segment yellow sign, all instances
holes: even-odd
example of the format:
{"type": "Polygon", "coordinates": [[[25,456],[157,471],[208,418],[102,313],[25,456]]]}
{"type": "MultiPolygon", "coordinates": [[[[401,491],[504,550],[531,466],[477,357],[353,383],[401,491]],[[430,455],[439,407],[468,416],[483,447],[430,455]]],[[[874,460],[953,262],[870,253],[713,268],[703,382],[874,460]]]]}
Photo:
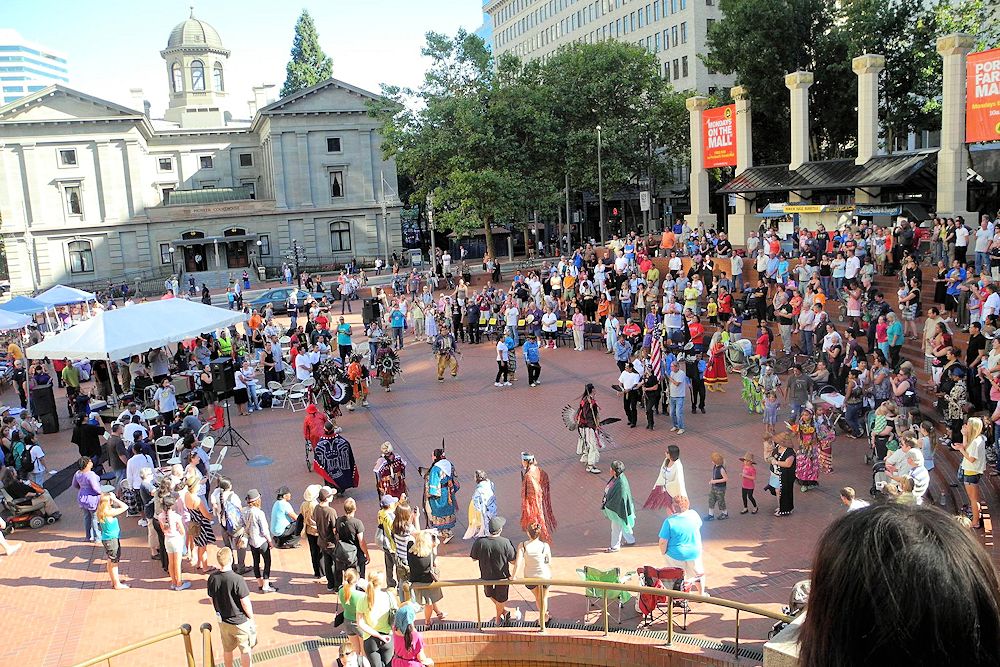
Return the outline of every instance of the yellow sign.
{"type": "Polygon", "coordinates": [[[783,211],[787,214],[793,214],[833,212],[849,212],[854,210],[854,207],[850,205],[815,205],[809,204],[795,205],[789,204],[784,207],[783,211]]]}

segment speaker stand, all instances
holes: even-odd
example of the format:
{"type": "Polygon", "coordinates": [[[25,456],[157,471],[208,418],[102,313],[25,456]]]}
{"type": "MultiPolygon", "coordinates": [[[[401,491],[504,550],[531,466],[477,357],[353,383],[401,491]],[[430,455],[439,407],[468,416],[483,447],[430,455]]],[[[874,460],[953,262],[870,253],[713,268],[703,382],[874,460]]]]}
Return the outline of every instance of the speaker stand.
{"type": "Polygon", "coordinates": [[[216,437],[216,442],[226,442],[227,446],[237,449],[244,458],[249,462],[249,458],[242,445],[251,446],[248,440],[243,436],[239,432],[231,423],[230,403],[227,399],[224,404],[226,421],[226,425],[220,434],[216,437]]]}

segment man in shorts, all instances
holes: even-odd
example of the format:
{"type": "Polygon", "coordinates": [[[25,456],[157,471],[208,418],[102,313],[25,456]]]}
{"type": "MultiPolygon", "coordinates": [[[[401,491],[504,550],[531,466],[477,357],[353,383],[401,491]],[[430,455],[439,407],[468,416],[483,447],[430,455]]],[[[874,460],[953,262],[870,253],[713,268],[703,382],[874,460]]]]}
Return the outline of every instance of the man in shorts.
{"type": "Polygon", "coordinates": [[[703,522],[697,511],[691,509],[689,499],[685,496],[680,496],[673,499],[679,511],[670,516],[663,522],[659,535],[659,548],[664,555],[667,566],[684,569],[685,577],[700,594],[707,595],[704,582],[704,569],[702,557],[702,542],[700,531],[703,522]]]}
{"type": "Polygon", "coordinates": [[[234,652],[239,649],[241,656],[241,665],[248,667],[252,664],[251,652],[257,641],[255,620],[248,587],[244,578],[232,571],[233,555],[230,548],[224,547],[217,551],[217,559],[220,570],[210,575],[207,584],[207,590],[217,615],[220,619],[220,629],[225,667],[232,667],[234,660],[234,652]]]}
{"type": "MultiPolygon", "coordinates": [[[[510,565],[516,561],[516,551],[510,540],[500,535],[506,520],[502,517],[496,516],[490,519],[488,526],[489,535],[477,538],[473,544],[470,555],[472,559],[478,561],[482,580],[492,581],[506,580],[511,578],[510,565]]],[[[508,599],[509,585],[484,585],[484,591],[486,596],[492,600],[496,608],[496,627],[508,625],[512,617],[505,605],[508,599]]],[[[520,609],[515,609],[514,620],[520,620],[520,609]]]]}

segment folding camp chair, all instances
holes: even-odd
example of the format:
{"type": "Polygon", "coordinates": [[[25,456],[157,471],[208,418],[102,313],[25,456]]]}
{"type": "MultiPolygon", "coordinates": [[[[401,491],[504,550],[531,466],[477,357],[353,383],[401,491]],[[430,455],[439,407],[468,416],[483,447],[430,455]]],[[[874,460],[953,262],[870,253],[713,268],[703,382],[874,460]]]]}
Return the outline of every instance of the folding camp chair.
{"type": "MultiPolygon", "coordinates": [[[[584,581],[591,582],[616,583],[627,583],[633,576],[631,572],[623,574],[620,568],[613,568],[609,570],[601,570],[586,566],[575,571],[584,581]]],[[[616,604],[618,609],[618,615],[617,624],[622,625],[622,608],[633,597],[629,591],[607,591],[609,604],[616,604]]],[[[587,587],[584,592],[588,604],[587,613],[591,611],[594,605],[601,605],[605,594],[604,589],[587,587]]]]}
{"type": "MultiPolygon", "coordinates": [[[[640,585],[668,590],[676,590],[686,592],[690,592],[693,583],[685,578],[684,569],[673,567],[658,568],[651,566],[644,566],[636,569],[640,585]]],[[[666,620],[671,600],[667,595],[659,595],[642,593],[639,597],[636,608],[643,617],[637,627],[648,627],[658,622],[666,620]]],[[[687,600],[678,599],[673,602],[674,606],[681,611],[683,616],[682,629],[687,630],[687,616],[690,606],[687,600]]]]}
{"type": "Polygon", "coordinates": [[[176,442],[174,438],[170,436],[164,436],[157,439],[154,443],[154,450],[158,467],[164,467],[169,464],[169,460],[174,458],[176,449],[176,442]]]}

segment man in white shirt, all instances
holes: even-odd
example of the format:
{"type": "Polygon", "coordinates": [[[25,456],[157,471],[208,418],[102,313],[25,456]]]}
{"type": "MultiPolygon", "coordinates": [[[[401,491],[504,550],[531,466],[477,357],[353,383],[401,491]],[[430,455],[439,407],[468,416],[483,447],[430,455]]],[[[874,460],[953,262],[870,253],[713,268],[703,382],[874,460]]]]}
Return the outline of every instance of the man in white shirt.
{"type": "Polygon", "coordinates": [[[494,385],[497,387],[506,386],[511,386],[509,379],[509,350],[504,338],[497,341],[496,349],[497,353],[496,358],[498,369],[494,385]]]}
{"type": "Polygon", "coordinates": [[[978,275],[984,271],[989,269],[990,265],[988,250],[993,235],[989,229],[988,218],[984,217],[975,233],[975,243],[974,247],[975,255],[975,273],[978,275]]]}
{"type": "Polygon", "coordinates": [[[917,504],[923,504],[924,498],[929,486],[930,477],[929,472],[924,464],[924,458],[922,452],[918,449],[913,448],[908,451],[907,458],[908,463],[910,466],[910,470],[907,476],[912,480],[914,485],[913,492],[917,504]]]}
{"type": "Polygon", "coordinates": [[[134,402],[128,404],[126,410],[119,414],[115,421],[116,421],[123,425],[131,423],[134,416],[139,416],[141,421],[145,421],[138,409],[138,405],[134,402]]]}
{"type": "Polygon", "coordinates": [[[760,247],[760,240],[756,231],[751,231],[746,241],[746,246],[747,256],[752,258],[760,247]]]}
{"type": "Polygon", "coordinates": [[[318,360],[318,353],[314,357],[313,353],[307,352],[304,345],[299,347],[299,351],[296,356],[294,366],[297,381],[302,382],[312,377],[313,366],[318,360]]]}
{"type": "Polygon", "coordinates": [[[508,302],[508,306],[505,312],[505,324],[507,333],[511,336],[515,347],[517,347],[519,343],[517,330],[520,317],[520,311],[514,302],[508,302]]]}
{"type": "Polygon", "coordinates": [[[967,249],[970,233],[968,228],[960,221],[955,230],[955,254],[960,263],[966,263],[967,254],[967,249]]]}
{"type": "MultiPolygon", "coordinates": [[[[135,434],[141,431],[143,439],[148,438],[148,432],[146,428],[133,417],[132,422],[122,425],[122,438],[126,446],[130,446],[135,440],[135,434]]],[[[116,435],[116,425],[112,425],[111,433],[116,435]]]]}
{"type": "Polygon", "coordinates": [[[845,281],[852,284],[856,279],[861,267],[861,262],[858,256],[852,251],[848,251],[845,267],[845,281]]]}
{"type": "Polygon", "coordinates": [[[984,324],[988,321],[988,317],[993,316],[1000,316],[1000,296],[997,292],[996,286],[988,283],[985,287],[989,294],[983,305],[981,313],[981,320],[984,324]]]}
{"type": "Polygon", "coordinates": [[[681,272],[682,268],[682,259],[675,253],[677,252],[671,251],[671,256],[668,262],[668,269],[675,278],[681,272]]]}
{"type": "Polygon", "coordinates": [[[626,366],[619,376],[619,382],[623,391],[624,409],[629,427],[634,428],[637,423],[637,406],[641,393],[638,387],[642,379],[640,374],[631,366],[626,366]]]}
{"type": "Polygon", "coordinates": [[[863,500],[857,499],[855,490],[851,487],[843,487],[840,491],[840,498],[843,505],[847,507],[848,512],[859,510],[869,506],[868,502],[863,500]]]}
{"type": "Polygon", "coordinates": [[[616,271],[621,272],[625,272],[628,266],[628,262],[626,258],[623,253],[617,251],[614,263],[614,267],[616,271]]]}
{"type": "Polygon", "coordinates": [[[734,289],[736,294],[742,294],[744,288],[743,273],[743,258],[738,254],[734,254],[731,258],[731,272],[734,289]]]}

